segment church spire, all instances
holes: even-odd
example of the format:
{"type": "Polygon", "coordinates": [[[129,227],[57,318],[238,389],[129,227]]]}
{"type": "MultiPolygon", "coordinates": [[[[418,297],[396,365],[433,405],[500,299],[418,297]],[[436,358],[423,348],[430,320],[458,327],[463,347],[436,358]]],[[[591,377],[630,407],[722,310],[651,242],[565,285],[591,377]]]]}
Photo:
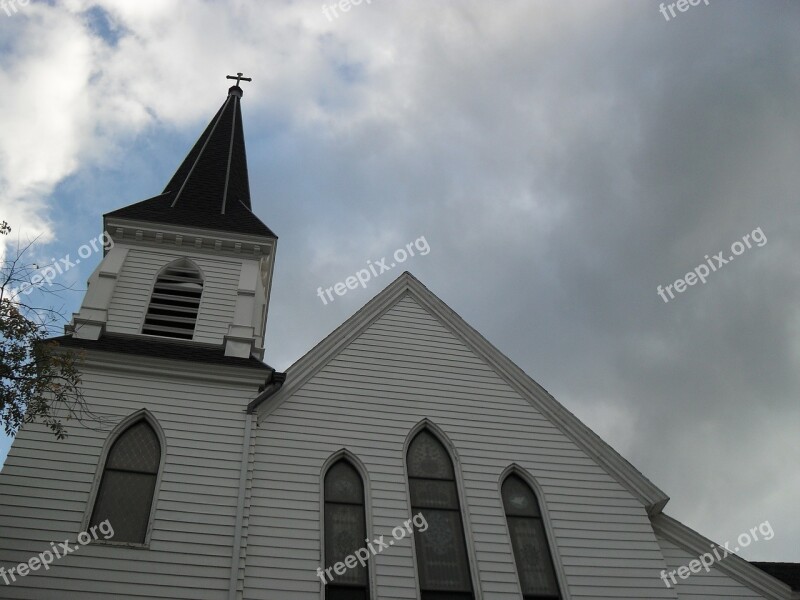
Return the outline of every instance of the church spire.
{"type": "Polygon", "coordinates": [[[109,213],[105,216],[141,221],[203,228],[229,232],[275,237],[271,230],[252,213],[241,109],[242,90],[239,86],[239,81],[251,81],[240,74],[227,77],[237,81],[228,91],[227,98],[169,181],[160,195],[109,213]]]}

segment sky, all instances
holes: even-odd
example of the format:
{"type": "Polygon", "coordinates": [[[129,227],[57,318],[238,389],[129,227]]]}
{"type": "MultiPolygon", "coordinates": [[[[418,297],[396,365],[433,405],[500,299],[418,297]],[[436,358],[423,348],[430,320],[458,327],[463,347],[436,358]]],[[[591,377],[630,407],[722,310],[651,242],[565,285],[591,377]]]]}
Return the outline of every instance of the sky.
{"type": "MultiPolygon", "coordinates": [[[[671,16],[651,0],[374,0],[333,12],[332,1],[53,1],[7,2],[0,15],[0,221],[10,222],[13,242],[37,238],[36,257],[64,258],[101,233],[102,213],[157,195],[225,98],[230,74],[245,72],[243,112],[254,211],[280,237],[267,332],[266,362],[282,371],[407,269],[670,496],[665,512],[721,544],[768,520],[776,535],[740,552],[749,560],[800,561],[800,303],[800,209],[800,3],[792,0],[712,0],[671,16]],[[316,288],[328,287],[423,236],[430,250],[324,305],[316,288]]],[[[75,288],[57,297],[66,316],[78,309],[87,278],[101,257],[96,253],[63,274],[58,284],[75,288]]],[[[0,439],[0,462],[10,441],[0,439]]]]}

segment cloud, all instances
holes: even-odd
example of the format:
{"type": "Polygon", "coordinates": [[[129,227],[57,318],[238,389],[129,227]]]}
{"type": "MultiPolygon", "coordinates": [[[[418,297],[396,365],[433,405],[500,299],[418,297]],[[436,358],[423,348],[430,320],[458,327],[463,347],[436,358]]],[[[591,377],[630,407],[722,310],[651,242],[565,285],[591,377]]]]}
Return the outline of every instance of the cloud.
{"type": "Polygon", "coordinates": [[[378,292],[388,278],[322,307],[314,292],[424,234],[432,253],[409,266],[419,278],[673,497],[666,510],[714,539],[725,540],[769,518],[776,531],[775,540],[748,548],[747,558],[800,560],[794,543],[798,484],[783,465],[797,450],[800,332],[796,158],[800,153],[798,4],[786,2],[712,3],[665,22],[656,5],[632,1],[440,2],[372,0],[329,21],[318,2],[145,2],[72,0],[53,6],[34,2],[5,23],[0,85],[13,92],[0,96],[0,217],[68,252],[65,207],[81,206],[83,219],[73,220],[81,243],[96,234],[101,212],[156,194],[224,97],[225,74],[241,71],[255,79],[245,90],[244,111],[255,210],[281,236],[268,333],[267,361],[284,368],[378,292]],[[665,305],[655,288],[673,281],[760,225],[770,241],[665,305]]]}

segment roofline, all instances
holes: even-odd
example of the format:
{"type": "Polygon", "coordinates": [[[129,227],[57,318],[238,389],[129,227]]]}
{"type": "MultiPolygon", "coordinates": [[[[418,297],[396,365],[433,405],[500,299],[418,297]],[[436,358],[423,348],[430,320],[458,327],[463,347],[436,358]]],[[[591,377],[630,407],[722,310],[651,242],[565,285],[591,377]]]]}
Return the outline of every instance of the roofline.
{"type": "Polygon", "coordinates": [[[262,406],[259,418],[263,419],[297,390],[356,337],[405,295],[410,295],[444,323],[451,331],[490,365],[510,385],[524,398],[565,433],[588,455],[592,457],[616,480],[641,501],[650,515],[658,514],[670,498],[574,415],[555,400],[551,395],[408,272],[404,273],[286,370],[287,382],[262,406]]]}
{"type": "MultiPolygon", "coordinates": [[[[245,386],[262,386],[270,379],[272,368],[265,364],[264,368],[240,365],[201,362],[175,358],[153,358],[139,354],[135,354],[136,360],[130,360],[134,354],[99,348],[75,347],[57,345],[56,351],[78,354],[84,358],[78,368],[85,370],[97,366],[121,372],[154,374],[172,378],[181,377],[195,381],[203,380],[215,383],[235,384],[245,386]],[[213,365],[214,369],[209,369],[209,365],[213,365]]],[[[44,342],[58,342],[58,338],[50,338],[44,342]]]]}
{"type": "Polygon", "coordinates": [[[245,256],[256,253],[256,258],[263,256],[271,256],[276,252],[278,240],[277,235],[267,236],[240,233],[201,227],[192,227],[165,223],[136,220],[113,216],[103,215],[103,230],[111,237],[115,244],[120,243],[134,244],[140,241],[136,236],[148,238],[146,245],[152,246],[148,237],[153,237],[157,242],[161,234],[165,248],[170,245],[169,240],[163,238],[164,234],[174,237],[173,242],[177,243],[179,237],[186,240],[186,248],[194,250],[201,248],[195,244],[197,238],[205,238],[202,247],[208,242],[214,247],[214,253],[218,254],[220,249],[215,246],[217,241],[222,242],[223,246],[230,246],[231,252],[245,256]],[[120,229],[123,237],[118,234],[120,229]]]}
{"type": "MultiPolygon", "coordinates": [[[[772,600],[792,600],[793,593],[789,585],[770,575],[744,559],[732,553],[715,562],[713,566],[733,579],[772,600]]],[[[679,521],[662,513],[650,519],[656,534],[661,536],[686,551],[697,556],[708,553],[710,548],[718,545],[679,521]]]]}
{"type": "Polygon", "coordinates": [[[261,404],[279,391],[283,385],[286,379],[286,373],[278,372],[273,370],[264,387],[264,388],[256,398],[249,403],[246,409],[246,414],[253,414],[261,404]]]}
{"type": "MultiPolygon", "coordinates": [[[[172,224],[159,221],[145,221],[118,216],[112,214],[117,211],[113,211],[103,214],[103,224],[105,225],[108,219],[125,223],[131,226],[136,226],[144,228],[151,228],[156,227],[183,232],[190,232],[196,230],[213,233],[222,236],[244,240],[262,241],[265,240],[278,240],[277,234],[265,235],[233,232],[226,230],[222,230],[211,227],[191,226],[172,224]]],[[[246,209],[249,211],[258,218],[250,209],[246,209]]],[[[155,198],[165,194],[159,194],[155,198]]]]}

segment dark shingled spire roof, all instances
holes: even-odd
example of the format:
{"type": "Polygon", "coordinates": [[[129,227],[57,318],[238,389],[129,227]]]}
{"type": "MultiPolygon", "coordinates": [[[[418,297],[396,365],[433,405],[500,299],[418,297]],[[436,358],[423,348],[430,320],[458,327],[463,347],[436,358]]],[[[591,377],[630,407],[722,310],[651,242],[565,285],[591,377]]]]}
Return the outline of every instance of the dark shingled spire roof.
{"type": "Polygon", "coordinates": [[[115,217],[148,222],[212,229],[219,231],[277,237],[251,210],[249,183],[240,102],[243,92],[236,84],[229,89],[228,97],[170,180],[161,195],[128,206],[106,214],[105,217],[115,217]]]}
{"type": "Polygon", "coordinates": [[[800,591],[800,563],[768,562],[752,562],[753,565],[789,585],[793,591],[800,591]]]}

